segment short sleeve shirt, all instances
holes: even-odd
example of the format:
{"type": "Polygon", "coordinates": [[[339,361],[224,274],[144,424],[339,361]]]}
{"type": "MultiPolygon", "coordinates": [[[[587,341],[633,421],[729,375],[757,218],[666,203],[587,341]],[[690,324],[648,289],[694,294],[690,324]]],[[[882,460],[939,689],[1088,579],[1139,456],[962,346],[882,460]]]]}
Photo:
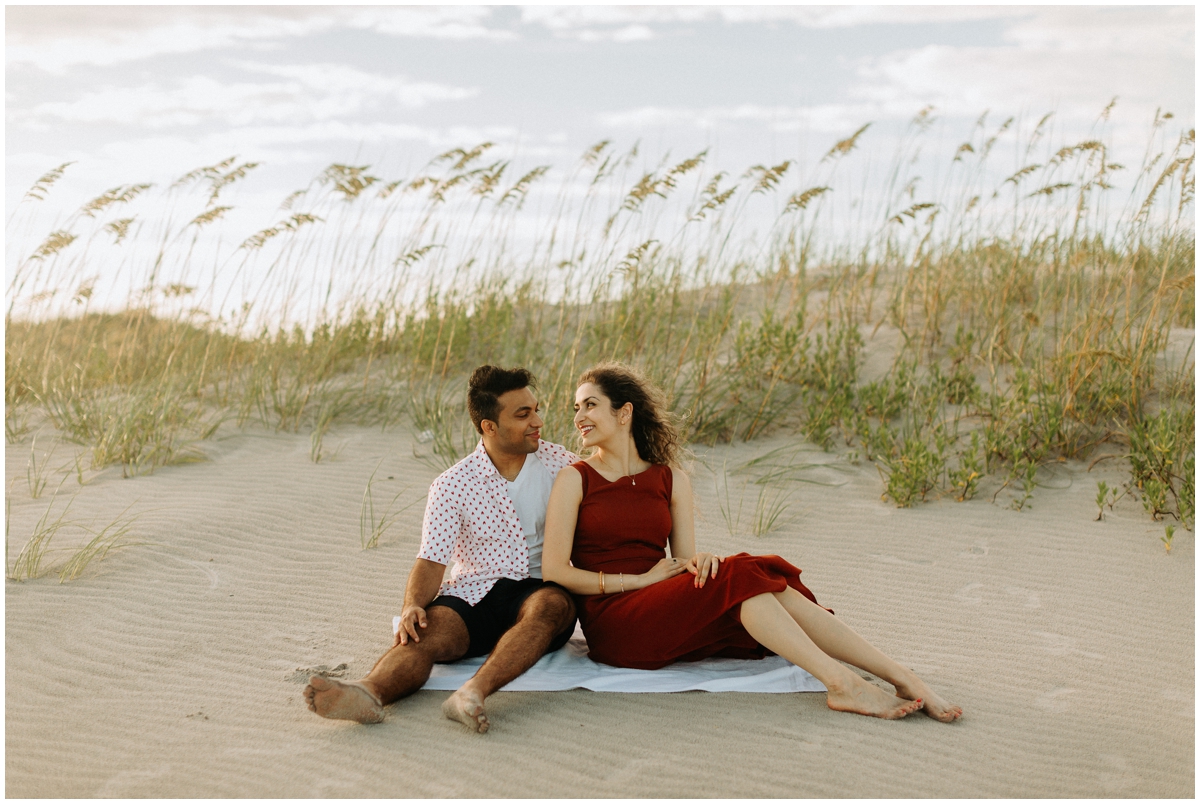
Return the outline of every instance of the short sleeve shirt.
{"type": "MultiPolygon", "coordinates": [[[[473,605],[479,602],[500,578],[521,580],[529,577],[529,557],[527,540],[508,490],[508,482],[500,474],[486,452],[481,439],[475,451],[439,476],[430,487],[424,518],[419,558],[452,566],[450,576],[441,586],[440,594],[458,597],[473,605]]],[[[540,440],[536,456],[552,477],[579,458],[560,445],[540,440]]]]}

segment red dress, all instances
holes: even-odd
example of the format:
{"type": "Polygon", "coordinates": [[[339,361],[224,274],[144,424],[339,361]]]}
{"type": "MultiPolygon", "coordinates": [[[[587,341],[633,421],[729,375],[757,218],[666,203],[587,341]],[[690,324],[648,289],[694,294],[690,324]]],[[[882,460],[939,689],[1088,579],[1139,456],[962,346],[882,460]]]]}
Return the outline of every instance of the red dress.
{"type": "Polygon", "coordinates": [[[799,580],[800,570],[778,556],[753,556],[740,552],[721,561],[716,578],[709,578],[702,589],[694,586],[694,576],[687,572],[635,591],[613,593],[619,586],[619,572],[628,576],[644,573],[665,557],[673,520],[669,508],[673,479],[670,467],[655,465],[635,476],[636,485],[629,476],[610,482],[584,461],[571,465],[582,474],[583,497],[579,509],[571,560],[575,568],[605,573],[606,595],[576,595],[580,621],[593,660],[618,667],[656,669],[678,661],[693,661],[714,656],[758,659],[770,653],[742,627],[738,614],[740,602],[763,593],[783,591],[789,585],[816,603],[814,595],[799,580]]]}

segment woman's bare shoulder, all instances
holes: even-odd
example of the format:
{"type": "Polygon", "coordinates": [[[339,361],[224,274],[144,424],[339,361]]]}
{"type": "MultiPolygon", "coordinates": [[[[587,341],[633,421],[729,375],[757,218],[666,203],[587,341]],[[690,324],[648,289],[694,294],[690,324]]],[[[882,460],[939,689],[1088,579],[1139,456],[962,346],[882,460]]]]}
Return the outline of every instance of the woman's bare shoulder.
{"type": "Polygon", "coordinates": [[[570,493],[576,496],[582,496],[583,480],[583,460],[569,465],[559,471],[554,480],[552,494],[570,493]]]}
{"type": "Polygon", "coordinates": [[[690,475],[684,469],[677,467],[670,467],[672,478],[673,487],[690,493],[691,487],[690,475]]]}

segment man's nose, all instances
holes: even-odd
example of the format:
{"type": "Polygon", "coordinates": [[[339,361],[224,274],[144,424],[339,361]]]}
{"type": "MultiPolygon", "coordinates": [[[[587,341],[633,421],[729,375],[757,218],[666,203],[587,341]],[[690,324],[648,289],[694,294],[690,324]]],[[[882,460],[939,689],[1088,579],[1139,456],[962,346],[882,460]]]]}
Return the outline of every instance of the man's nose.
{"type": "Polygon", "coordinates": [[[534,429],[541,429],[544,423],[543,419],[535,412],[532,417],[532,421],[534,429]]]}

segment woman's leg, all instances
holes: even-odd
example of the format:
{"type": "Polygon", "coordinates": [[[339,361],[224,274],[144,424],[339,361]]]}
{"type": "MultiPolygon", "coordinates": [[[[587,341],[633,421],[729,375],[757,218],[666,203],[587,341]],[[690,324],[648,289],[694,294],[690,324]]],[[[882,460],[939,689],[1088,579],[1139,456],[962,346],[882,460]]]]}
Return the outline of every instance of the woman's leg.
{"type": "Polygon", "coordinates": [[[791,587],[774,595],[790,616],[811,639],[820,650],[834,658],[865,670],[894,685],[900,698],[924,700],[924,713],[943,722],[950,722],[962,715],[962,709],[946,701],[936,694],[911,670],[901,665],[874,647],[847,625],[791,587]]]}
{"type": "Polygon", "coordinates": [[[827,705],[832,709],[891,719],[903,717],[921,707],[920,701],[902,699],[889,694],[864,680],[821,650],[790,615],[773,593],[764,593],[743,602],[740,607],[741,622],[748,632],[761,644],[808,671],[827,687],[827,705]]]}

